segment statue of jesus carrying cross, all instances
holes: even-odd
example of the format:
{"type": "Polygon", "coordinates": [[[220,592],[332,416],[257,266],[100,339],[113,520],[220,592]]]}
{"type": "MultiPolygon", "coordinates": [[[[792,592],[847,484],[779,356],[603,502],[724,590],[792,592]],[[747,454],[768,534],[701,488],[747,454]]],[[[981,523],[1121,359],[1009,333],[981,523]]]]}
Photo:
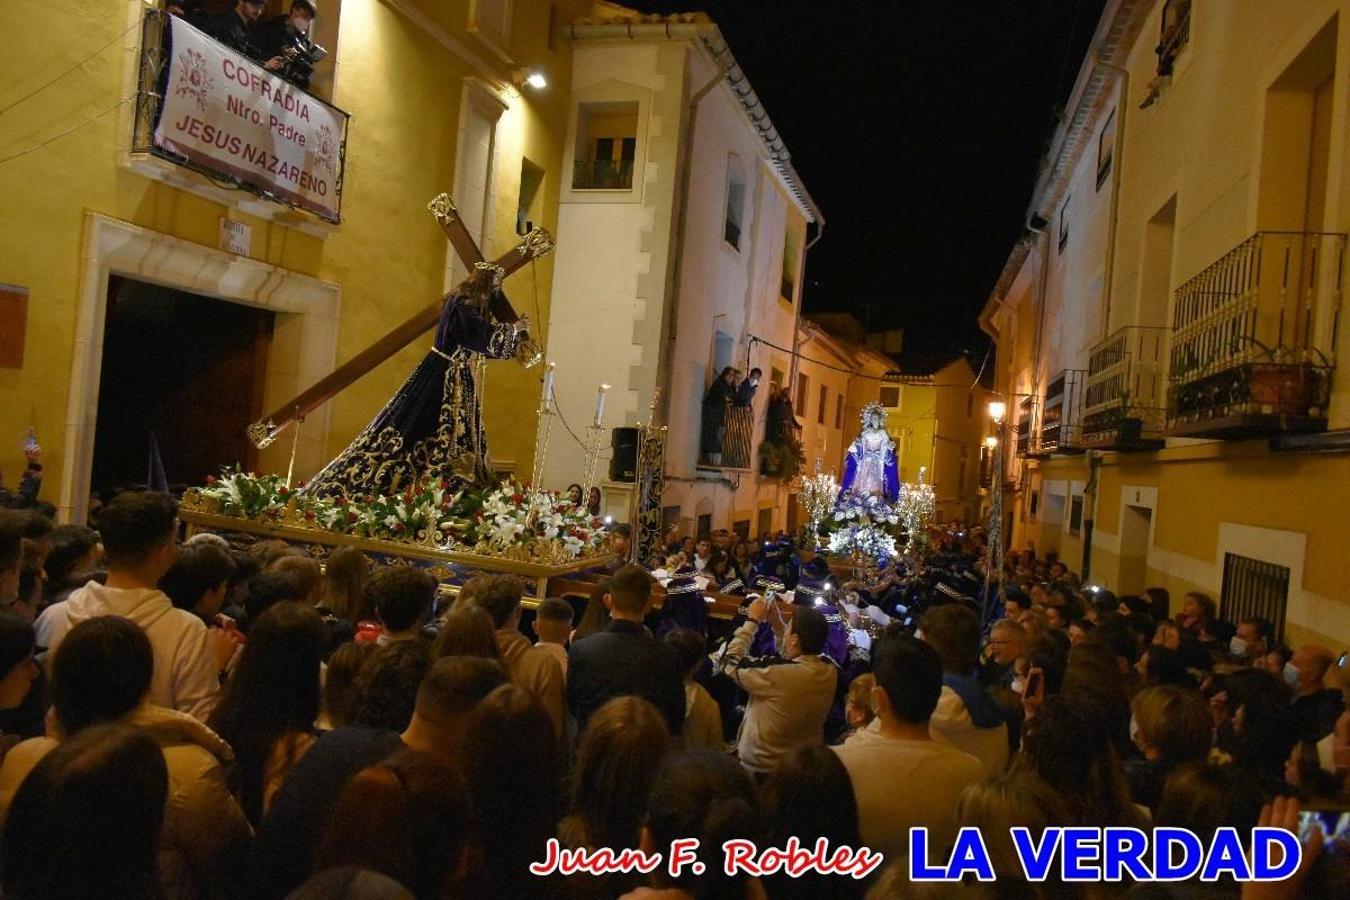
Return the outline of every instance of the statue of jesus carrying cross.
{"type": "MultiPolygon", "coordinates": [[[[479,360],[517,358],[528,367],[538,361],[539,354],[528,334],[529,319],[517,317],[500,288],[504,277],[530,261],[553,251],[553,238],[539,227],[523,237],[521,244],[494,262],[486,261],[465,228],[449,195],[441,194],[429,205],[470,275],[434,307],[420,313],[348,363],[359,375],[427,329],[429,312],[436,312],[433,346],[402,387],[348,447],[311,479],[303,491],[318,496],[396,495],[427,480],[449,482],[454,488],[468,484],[486,485],[492,481],[482,420],[481,399],[474,369],[479,360]]],[[[279,411],[282,424],[254,425],[255,442],[272,440],[286,426],[355,378],[346,365],[279,411]]]]}

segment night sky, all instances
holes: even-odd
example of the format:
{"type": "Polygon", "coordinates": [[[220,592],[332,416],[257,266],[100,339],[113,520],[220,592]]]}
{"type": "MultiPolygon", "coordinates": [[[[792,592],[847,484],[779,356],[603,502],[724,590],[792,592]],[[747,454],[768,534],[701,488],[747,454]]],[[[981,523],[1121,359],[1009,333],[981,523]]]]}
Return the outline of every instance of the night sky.
{"type": "Polygon", "coordinates": [[[804,309],[852,311],[872,329],[906,328],[904,362],[918,365],[965,350],[978,369],[988,344],[975,320],[1021,230],[1039,161],[1086,52],[1106,0],[1016,0],[1002,3],[833,0],[630,0],[623,5],[651,13],[706,11],[719,26],[790,150],[796,168],[827,219],[825,237],[808,255],[804,309]]]}

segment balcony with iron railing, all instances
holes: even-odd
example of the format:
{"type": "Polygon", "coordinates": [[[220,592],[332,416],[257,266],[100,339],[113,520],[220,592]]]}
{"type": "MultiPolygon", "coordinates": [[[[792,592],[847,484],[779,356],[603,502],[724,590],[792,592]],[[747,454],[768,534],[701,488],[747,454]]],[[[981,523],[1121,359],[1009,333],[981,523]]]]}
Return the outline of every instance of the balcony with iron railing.
{"type": "Polygon", "coordinates": [[[1081,437],[1081,422],[1084,385],[1087,370],[1075,369],[1066,369],[1057,374],[1048,384],[1044,398],[1040,434],[1040,449],[1043,454],[1073,454],[1083,452],[1081,437]]]}
{"type": "MultiPolygon", "coordinates": [[[[724,402],[721,427],[717,428],[710,423],[702,429],[701,434],[698,468],[750,471],[751,467],[753,430],[753,415],[751,407],[724,402]]],[[[708,404],[703,405],[703,416],[709,416],[712,412],[708,404]]]]}
{"type": "Polygon", "coordinates": [[[1346,234],[1332,233],[1259,232],[1235,248],[1176,290],[1171,344],[1166,428],[1168,435],[1215,438],[1239,438],[1325,431],[1334,364],[1334,337],[1338,323],[1346,234]]]}
{"type": "Polygon", "coordinates": [[[1014,430],[1016,439],[1016,455],[1020,458],[1037,458],[1042,455],[1040,451],[1040,436],[1038,432],[1036,420],[1036,408],[1035,397],[1025,397],[1020,401],[1014,430]]]}
{"type": "Polygon", "coordinates": [[[574,168],[572,186],[573,190],[632,190],[634,167],[634,159],[579,159],[574,161],[574,168]]]}
{"type": "Polygon", "coordinates": [[[1158,59],[1157,74],[1162,77],[1170,77],[1173,73],[1175,62],[1189,42],[1190,34],[1192,0],[1166,0],[1162,16],[1160,41],[1155,51],[1158,59]]]}
{"type": "MultiPolygon", "coordinates": [[[[249,212],[265,217],[274,213],[269,204],[304,210],[333,225],[340,224],[349,118],[347,113],[202,32],[183,18],[150,8],[141,18],[136,89],[128,163],[138,173],[193,190],[244,191],[269,203],[254,203],[249,212]],[[205,176],[206,182],[183,176],[182,168],[205,176]],[[238,84],[252,85],[252,90],[236,88],[238,84]]],[[[289,209],[274,211],[291,217],[289,209]]]]}
{"type": "Polygon", "coordinates": [[[1160,449],[1163,445],[1162,430],[1164,415],[1163,382],[1167,337],[1165,328],[1144,326],[1126,326],[1117,330],[1090,350],[1085,386],[1081,430],[1083,447],[1131,452],[1160,449]]]}

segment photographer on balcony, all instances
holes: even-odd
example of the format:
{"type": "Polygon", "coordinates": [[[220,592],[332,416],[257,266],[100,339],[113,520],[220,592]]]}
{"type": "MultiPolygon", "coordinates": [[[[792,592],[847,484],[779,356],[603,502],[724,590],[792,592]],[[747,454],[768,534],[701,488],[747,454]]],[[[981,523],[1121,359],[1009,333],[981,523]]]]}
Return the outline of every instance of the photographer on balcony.
{"type": "Polygon", "coordinates": [[[296,86],[307,90],[314,66],[324,55],[309,37],[317,11],[317,0],[292,0],[289,13],[275,18],[259,27],[257,42],[261,52],[261,58],[269,60],[265,66],[296,86]]]}
{"type": "MultiPolygon", "coordinates": [[[[234,8],[204,17],[199,26],[205,33],[238,52],[258,61],[265,59],[260,53],[256,40],[258,36],[256,23],[265,11],[267,0],[236,0],[234,8]]],[[[271,72],[280,68],[281,62],[270,60],[265,65],[271,72]]]]}

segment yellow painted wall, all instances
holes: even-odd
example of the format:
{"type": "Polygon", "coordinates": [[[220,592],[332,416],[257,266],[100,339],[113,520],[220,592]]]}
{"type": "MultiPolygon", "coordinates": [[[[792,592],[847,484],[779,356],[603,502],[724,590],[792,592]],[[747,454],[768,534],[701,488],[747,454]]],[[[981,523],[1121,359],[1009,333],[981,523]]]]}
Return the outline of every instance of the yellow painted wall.
{"type": "Polygon", "coordinates": [[[981,448],[986,431],[988,394],[980,388],[970,391],[975,375],[965,358],[958,358],[935,373],[929,382],[917,381],[899,384],[900,406],[889,413],[887,427],[900,452],[900,477],[903,482],[917,483],[920,468],[925,469],[925,481],[934,487],[938,518],[972,518],[978,515],[981,448]],[[966,453],[964,480],[961,476],[961,451],[964,446],[966,453]]]}
{"type": "MultiPolygon", "coordinates": [[[[53,39],[50,4],[32,0],[9,0],[0,6],[0,34],[7,36],[0,64],[0,109],[0,144],[0,281],[30,288],[25,364],[21,370],[0,369],[0,468],[15,479],[22,466],[21,437],[34,424],[46,451],[47,479],[42,496],[54,500],[59,490],[85,211],[94,211],[205,246],[217,247],[219,218],[227,213],[253,227],[252,255],[259,260],[336,283],[343,289],[337,361],[348,359],[402,318],[441,295],[447,243],[424,206],[437,192],[452,189],[462,80],[475,73],[464,61],[381,0],[342,0],[335,103],[351,113],[342,222],[325,240],[261,219],[118,168],[121,91],[134,54],[118,36],[133,25],[136,5],[125,0],[73,0],[62,7],[61,39],[53,39]],[[20,99],[68,69],[72,70],[28,100],[20,99]]],[[[513,244],[521,155],[545,168],[542,226],[555,225],[571,51],[564,40],[547,49],[548,0],[518,0],[514,5],[512,53],[521,64],[546,70],[551,85],[543,92],[512,96],[498,129],[494,247],[513,244]]],[[[508,362],[489,366],[486,408],[493,458],[517,461],[517,471],[530,471],[538,374],[508,362]]],[[[374,415],[426,349],[417,341],[335,399],[328,451],[336,452],[374,415]]],[[[407,0],[430,14],[446,32],[495,66],[502,80],[510,73],[466,32],[468,0],[407,0]]],[[[532,276],[528,268],[507,283],[518,312],[536,317],[532,276]]],[[[538,265],[538,302],[545,330],[552,264],[538,265]]],[[[589,9],[587,2],[556,2],[563,23],[589,9]]]]}
{"type": "MultiPolygon", "coordinates": [[[[1162,3],[1147,10],[1133,45],[1111,58],[1129,67],[1128,96],[1120,96],[1117,79],[1090,112],[1078,159],[1065,162],[1038,211],[1057,235],[1064,196],[1070,200],[1070,237],[1064,249],[1048,246],[1044,313],[1038,300],[1042,247],[1037,243],[1005,295],[992,298],[986,320],[998,334],[997,384],[1008,393],[1024,390],[1030,371],[1039,390],[1060,369],[1087,368],[1089,351],[1109,329],[1171,320],[1172,292],[1260,228],[1301,228],[1310,157],[1297,149],[1309,140],[1282,124],[1297,91],[1310,92],[1333,67],[1327,179],[1314,178],[1326,231],[1350,231],[1345,100],[1350,96],[1350,2],[1317,0],[1296,4],[1256,0],[1239,4],[1195,4],[1188,47],[1178,57],[1172,79],[1150,102],[1162,3]],[[1097,134],[1114,108],[1123,143],[1112,178],[1096,185],[1097,134]],[[1109,226],[1117,175],[1119,187],[1114,243],[1109,226]],[[1171,256],[1157,256],[1160,232],[1170,237],[1171,256]],[[1041,346],[1029,337],[1044,318],[1041,346]],[[1159,228],[1174,215],[1174,231],[1159,228]]],[[[1300,584],[1291,584],[1287,640],[1319,639],[1335,647],[1350,641],[1350,518],[1350,456],[1271,453],[1263,440],[1205,442],[1170,440],[1168,448],[1151,454],[1104,453],[1093,511],[1092,578],[1113,585],[1120,583],[1121,491],[1127,486],[1155,491],[1147,579],[1177,595],[1196,588],[1218,596],[1222,577],[1222,534],[1246,527],[1289,533],[1306,541],[1300,584]]],[[[1034,542],[1041,551],[1057,542],[1061,558],[1078,569],[1083,541],[1067,532],[1067,521],[1056,528],[1026,516],[1030,491],[1051,482],[1085,482],[1087,464],[1079,457],[1013,464],[1029,468],[1028,489],[1009,498],[1017,512],[1012,547],[1034,542]]],[[[1332,429],[1350,425],[1350,368],[1342,358],[1336,368],[1329,416],[1332,429]]],[[[1337,346],[1345,347],[1350,322],[1342,305],[1337,346]]]]}
{"type": "Polygon", "coordinates": [[[901,481],[911,483],[915,481],[920,467],[930,468],[932,464],[933,437],[936,425],[937,390],[933,386],[920,383],[905,383],[900,385],[900,406],[889,413],[886,428],[896,443],[899,456],[899,472],[901,481]]]}

